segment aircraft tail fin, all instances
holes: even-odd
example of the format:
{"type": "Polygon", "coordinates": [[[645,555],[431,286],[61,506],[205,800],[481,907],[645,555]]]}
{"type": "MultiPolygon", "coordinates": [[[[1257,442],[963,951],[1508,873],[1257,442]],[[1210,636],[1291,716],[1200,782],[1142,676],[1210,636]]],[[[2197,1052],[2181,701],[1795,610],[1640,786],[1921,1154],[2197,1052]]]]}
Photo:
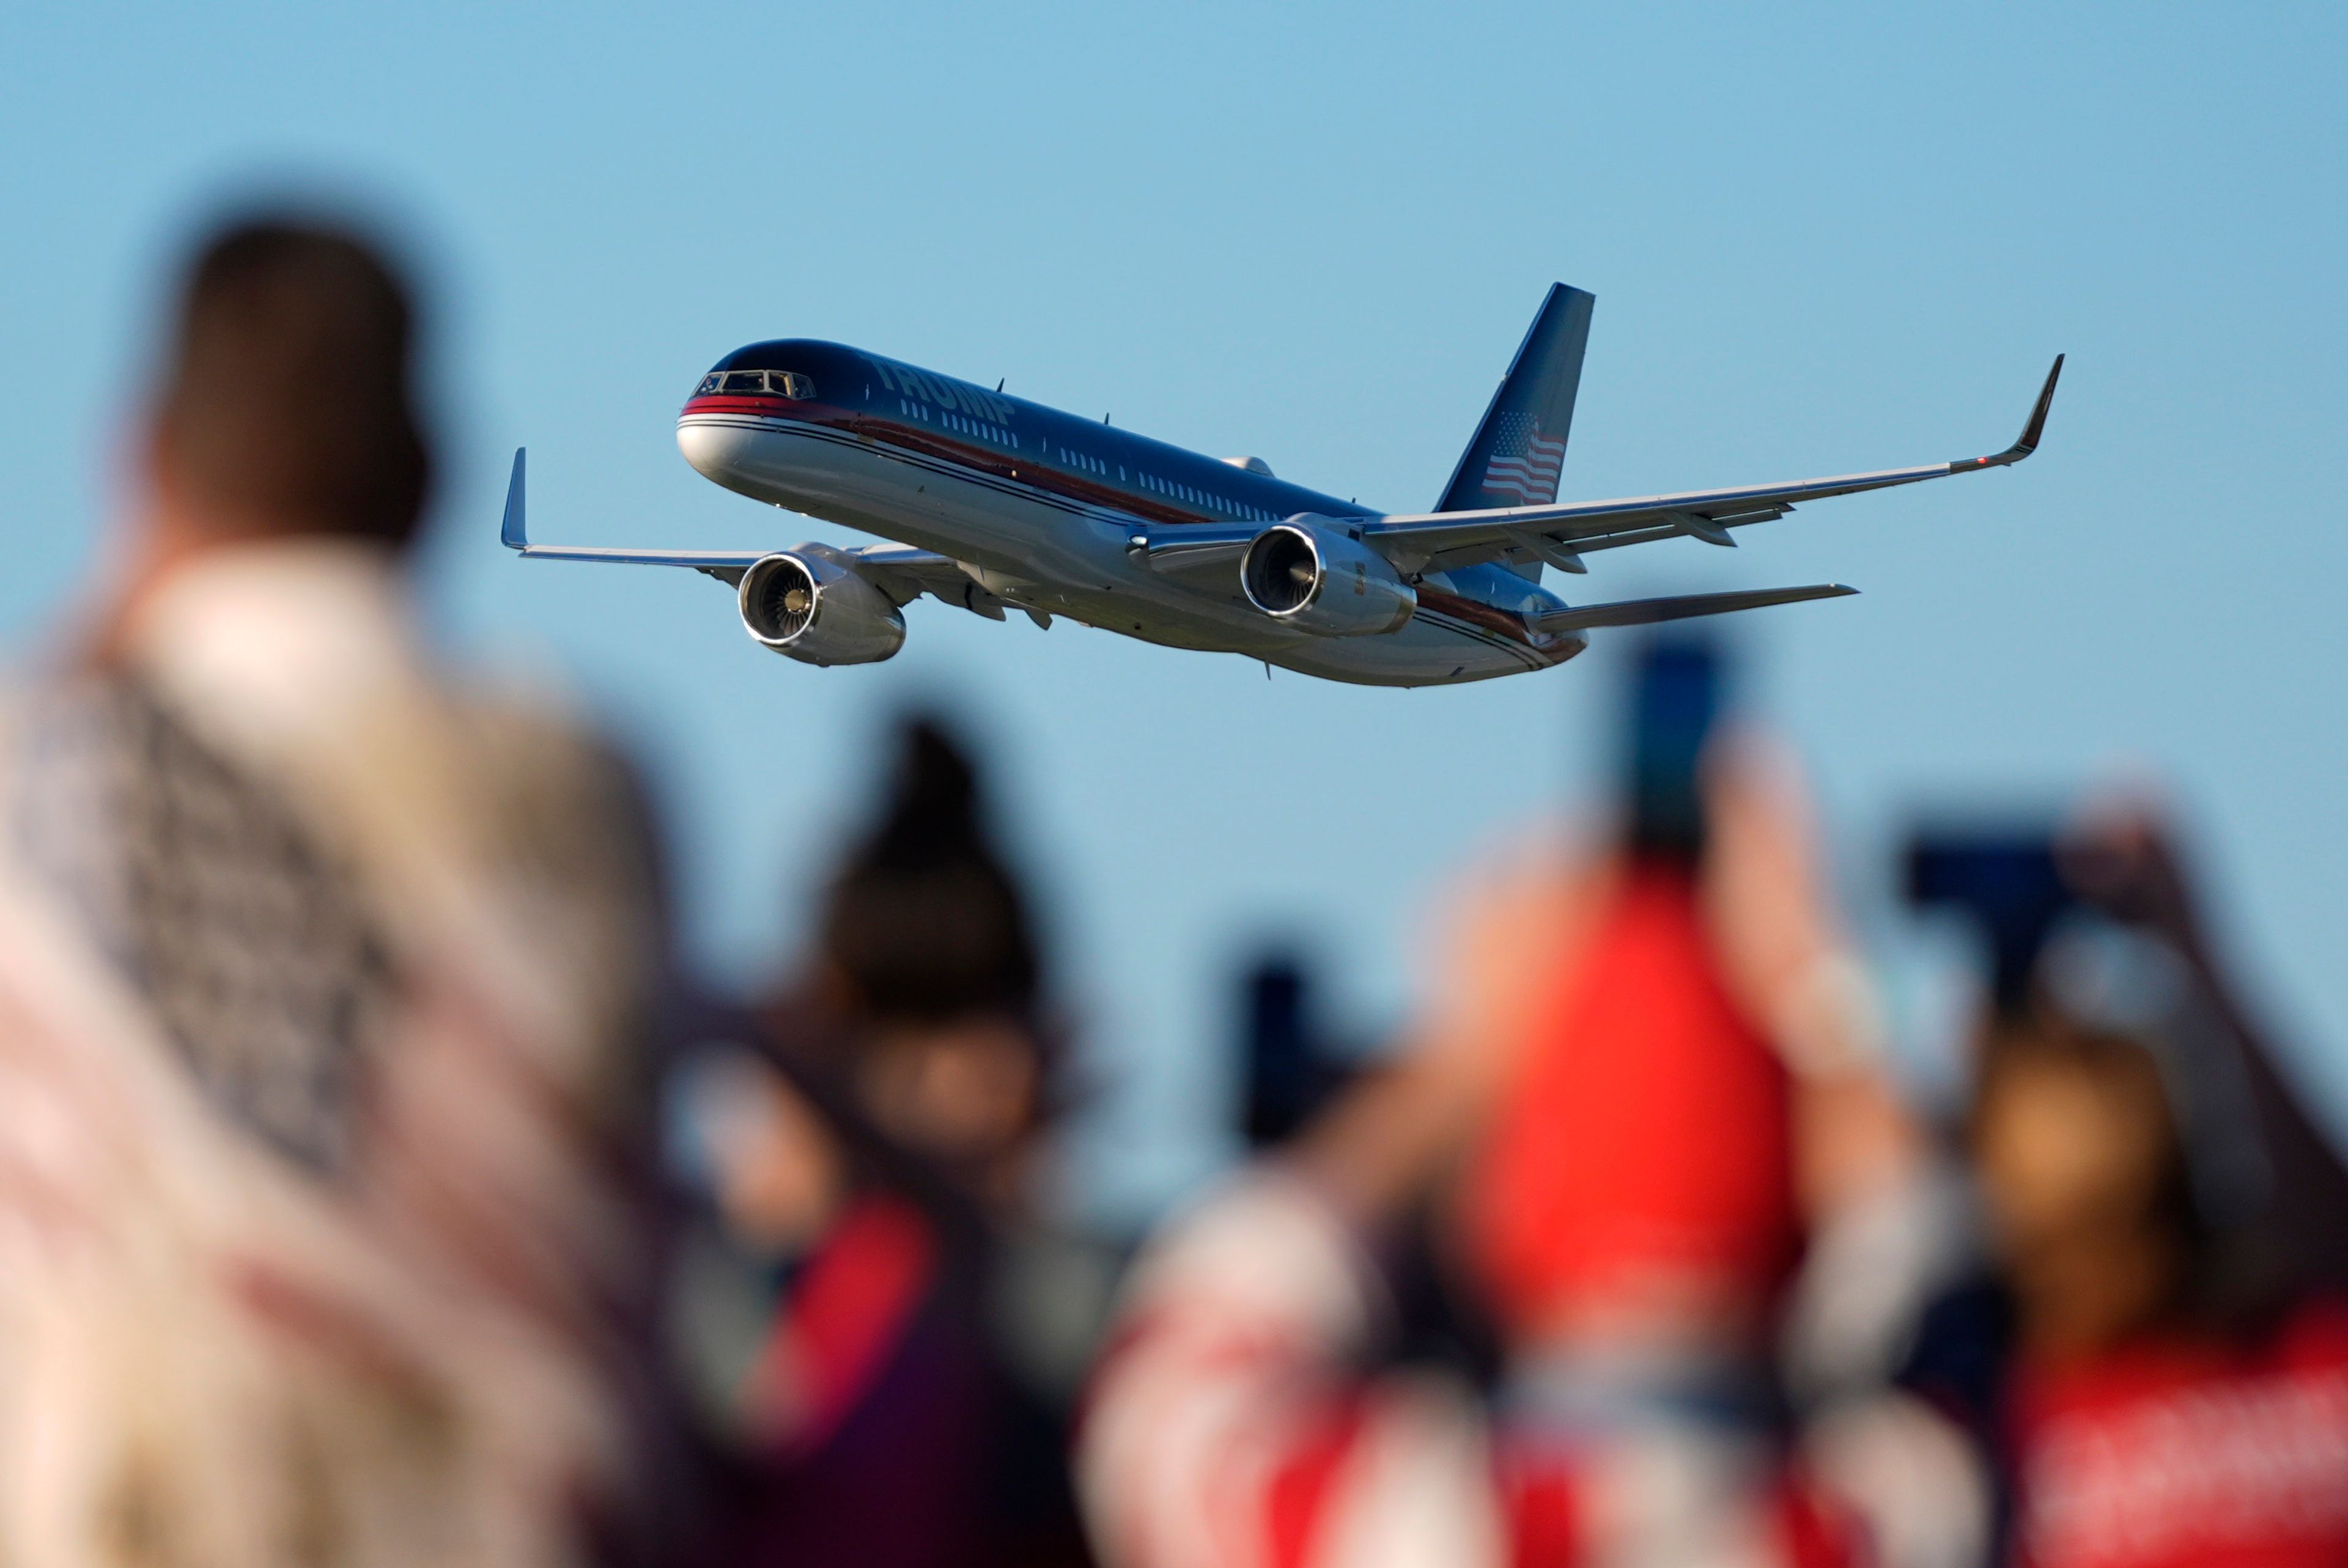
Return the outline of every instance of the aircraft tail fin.
{"type": "Polygon", "coordinates": [[[1437,506],[1439,513],[1554,504],[1591,323],[1594,294],[1560,283],[1553,284],[1437,506]]]}

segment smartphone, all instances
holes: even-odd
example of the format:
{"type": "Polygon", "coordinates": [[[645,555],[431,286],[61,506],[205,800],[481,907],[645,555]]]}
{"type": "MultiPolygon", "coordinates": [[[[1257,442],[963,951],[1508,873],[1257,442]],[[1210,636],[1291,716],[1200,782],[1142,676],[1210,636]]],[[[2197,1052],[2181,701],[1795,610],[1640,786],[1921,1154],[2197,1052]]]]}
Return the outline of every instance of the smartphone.
{"type": "Polygon", "coordinates": [[[2001,1011],[2013,1013],[2026,1006],[2039,954],[2057,920],[2078,902],[2060,871],[2052,830],[2033,825],[2011,829],[1921,830],[1912,836],[1906,854],[1906,894],[1912,905],[1955,908],[1972,917],[1989,941],[1992,955],[1993,999],[2001,1011]]]}
{"type": "Polygon", "coordinates": [[[1634,853],[1692,859],[1702,855],[1704,820],[1697,766],[1722,708],[1723,659],[1714,642],[1684,635],[1657,640],[1648,646],[1634,680],[1629,734],[1629,834],[1634,853]]]}

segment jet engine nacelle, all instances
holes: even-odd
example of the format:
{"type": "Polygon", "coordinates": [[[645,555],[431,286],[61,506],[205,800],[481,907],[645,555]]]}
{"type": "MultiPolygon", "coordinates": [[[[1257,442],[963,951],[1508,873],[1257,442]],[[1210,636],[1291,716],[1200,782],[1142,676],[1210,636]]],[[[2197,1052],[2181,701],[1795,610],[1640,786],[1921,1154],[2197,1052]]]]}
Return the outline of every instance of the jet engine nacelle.
{"type": "Polygon", "coordinates": [[[1241,560],[1241,587],[1249,602],[1273,618],[1320,636],[1344,637],[1391,633],[1408,623],[1416,610],[1416,593],[1384,558],[1327,518],[1302,513],[1255,536],[1241,560]]]}
{"type": "Polygon", "coordinates": [[[737,589],[741,619],[749,634],[761,644],[786,657],[820,666],[877,662],[895,655],[903,644],[906,630],[897,606],[885,593],[854,570],[841,552],[826,546],[811,544],[762,558],[746,569],[737,589]]]}

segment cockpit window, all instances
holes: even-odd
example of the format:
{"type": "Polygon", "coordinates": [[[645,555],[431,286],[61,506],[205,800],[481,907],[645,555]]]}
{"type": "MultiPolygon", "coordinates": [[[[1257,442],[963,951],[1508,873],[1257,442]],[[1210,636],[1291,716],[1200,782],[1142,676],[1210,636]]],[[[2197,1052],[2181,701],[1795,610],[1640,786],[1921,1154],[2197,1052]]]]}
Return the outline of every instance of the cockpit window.
{"type": "Polygon", "coordinates": [[[814,384],[808,376],[798,373],[776,370],[742,370],[723,373],[712,372],[700,384],[695,395],[705,395],[721,392],[727,394],[767,394],[795,399],[809,399],[815,395],[814,384]]]}

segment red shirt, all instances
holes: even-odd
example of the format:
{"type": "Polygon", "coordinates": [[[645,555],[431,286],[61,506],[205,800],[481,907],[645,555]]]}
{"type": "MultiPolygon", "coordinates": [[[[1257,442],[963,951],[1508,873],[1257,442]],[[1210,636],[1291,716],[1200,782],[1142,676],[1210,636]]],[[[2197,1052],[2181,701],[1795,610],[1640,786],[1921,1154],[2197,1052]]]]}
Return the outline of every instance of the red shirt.
{"type": "Polygon", "coordinates": [[[1797,1256],[1798,1236],[1792,1189],[1787,1074],[1775,1050],[1731,1000],[1717,972],[1692,877],[1673,868],[1645,867],[1630,873],[1586,952],[1560,977],[1515,1087],[1486,1144],[1470,1193],[1467,1218],[1487,1283],[1506,1318],[1521,1324],[1655,1272],[1689,1272],[1745,1284],[1765,1299],[1797,1256]]]}
{"type": "Polygon", "coordinates": [[[2015,1561],[2039,1568],[2278,1568],[2348,1563],[2348,1305],[2332,1303],[2301,1309],[2269,1340],[2247,1350],[2217,1338],[2178,1335],[2146,1339],[2075,1364],[2018,1367],[2010,1395],[2017,1485],[2015,1561]]]}

